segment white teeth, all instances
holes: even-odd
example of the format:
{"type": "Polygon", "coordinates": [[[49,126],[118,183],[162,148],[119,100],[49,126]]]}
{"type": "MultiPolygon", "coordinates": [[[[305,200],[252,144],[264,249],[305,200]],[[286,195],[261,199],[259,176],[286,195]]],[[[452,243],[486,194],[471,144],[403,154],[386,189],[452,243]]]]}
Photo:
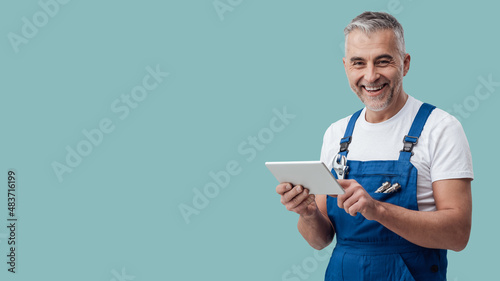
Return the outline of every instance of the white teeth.
{"type": "Polygon", "coordinates": [[[369,87],[365,86],[365,89],[369,91],[376,91],[381,89],[385,86],[383,85],[382,85],[378,87],[369,87]]]}

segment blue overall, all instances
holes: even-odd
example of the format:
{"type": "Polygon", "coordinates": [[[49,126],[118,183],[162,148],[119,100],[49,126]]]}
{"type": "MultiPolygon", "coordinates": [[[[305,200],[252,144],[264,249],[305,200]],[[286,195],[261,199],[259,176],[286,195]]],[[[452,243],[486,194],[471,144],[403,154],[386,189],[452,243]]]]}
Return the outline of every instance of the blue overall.
{"type": "MultiPolygon", "coordinates": [[[[411,243],[375,221],[367,220],[359,213],[353,217],[337,206],[337,198],[327,196],[327,205],[328,215],[335,228],[337,243],[331,257],[326,273],[325,280],[382,280],[386,281],[395,280],[424,280],[428,281],[437,280],[446,280],[447,261],[446,250],[424,248],[411,243]]],[[[400,153],[398,160],[385,161],[355,161],[347,160],[348,169],[348,179],[355,179],[374,199],[403,207],[412,210],[418,210],[416,190],[417,186],[417,170],[410,161],[413,147],[416,144],[429,115],[435,107],[428,104],[423,104],[416,115],[408,135],[403,138],[403,149],[400,153]],[[399,183],[402,187],[393,193],[374,193],[384,182],[399,183]]],[[[347,157],[348,148],[356,121],[360,114],[361,110],[351,116],[344,136],[341,140],[340,154],[347,157]]],[[[337,175],[332,168],[332,174],[337,175]]]]}

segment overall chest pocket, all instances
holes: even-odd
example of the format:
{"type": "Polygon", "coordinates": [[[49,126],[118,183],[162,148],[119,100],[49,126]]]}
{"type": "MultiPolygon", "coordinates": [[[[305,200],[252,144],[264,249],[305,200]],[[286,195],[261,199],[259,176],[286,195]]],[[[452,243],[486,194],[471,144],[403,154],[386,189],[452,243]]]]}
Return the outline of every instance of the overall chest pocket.
{"type": "Polygon", "coordinates": [[[416,180],[417,172],[411,163],[402,161],[347,161],[350,166],[349,179],[353,179],[363,186],[370,196],[376,200],[408,208],[415,204],[416,198],[416,180]],[[387,181],[391,186],[395,184],[399,184],[399,188],[393,192],[389,193],[375,193],[387,181]]]}
{"type": "Polygon", "coordinates": [[[351,178],[357,181],[367,192],[373,199],[383,202],[385,202],[400,206],[405,204],[401,201],[407,186],[407,182],[401,179],[400,175],[396,174],[390,174],[384,173],[382,174],[364,174],[358,175],[354,174],[351,178]],[[389,193],[379,193],[375,192],[385,183],[389,183],[389,188],[396,184],[400,186],[397,190],[389,193]]]}

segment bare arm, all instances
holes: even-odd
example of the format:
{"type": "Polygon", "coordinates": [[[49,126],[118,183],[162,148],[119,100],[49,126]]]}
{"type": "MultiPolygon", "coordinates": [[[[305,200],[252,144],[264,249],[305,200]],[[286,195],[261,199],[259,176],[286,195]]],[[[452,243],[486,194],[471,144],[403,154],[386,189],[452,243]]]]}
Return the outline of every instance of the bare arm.
{"type": "Polygon", "coordinates": [[[415,244],[428,248],[448,249],[456,251],[462,251],[468,243],[471,226],[472,203],[471,194],[471,185],[469,179],[453,179],[433,182],[433,188],[437,211],[430,212],[415,211],[375,200],[355,181],[346,180],[341,183],[347,189],[346,194],[339,196],[338,205],[352,215],[360,213],[368,219],[377,221],[402,237],[415,244]]]}
{"type": "Polygon", "coordinates": [[[281,202],[288,210],[299,214],[298,229],[301,234],[308,243],[314,248],[318,250],[322,249],[329,245],[332,242],[334,234],[334,230],[327,214],[326,199],[326,195],[317,195],[319,196],[310,195],[308,190],[299,185],[292,187],[292,185],[288,183],[282,183],[276,187],[277,193],[281,195],[281,202]]]}
{"type": "Polygon", "coordinates": [[[316,207],[315,212],[310,215],[300,215],[298,223],[298,229],[301,234],[308,243],[315,249],[320,250],[328,246],[332,242],[335,232],[333,226],[330,221],[327,214],[326,195],[317,195],[315,201],[316,199],[316,207]]]}

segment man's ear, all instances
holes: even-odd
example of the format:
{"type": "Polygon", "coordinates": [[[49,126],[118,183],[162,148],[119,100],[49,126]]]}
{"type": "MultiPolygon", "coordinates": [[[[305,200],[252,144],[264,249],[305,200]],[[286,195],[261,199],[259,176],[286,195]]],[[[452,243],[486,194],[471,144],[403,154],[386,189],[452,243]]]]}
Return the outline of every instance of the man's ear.
{"type": "Polygon", "coordinates": [[[406,55],[405,53],[404,62],[404,71],[403,76],[406,76],[407,72],[408,73],[410,66],[411,56],[407,53],[406,55]]]}

